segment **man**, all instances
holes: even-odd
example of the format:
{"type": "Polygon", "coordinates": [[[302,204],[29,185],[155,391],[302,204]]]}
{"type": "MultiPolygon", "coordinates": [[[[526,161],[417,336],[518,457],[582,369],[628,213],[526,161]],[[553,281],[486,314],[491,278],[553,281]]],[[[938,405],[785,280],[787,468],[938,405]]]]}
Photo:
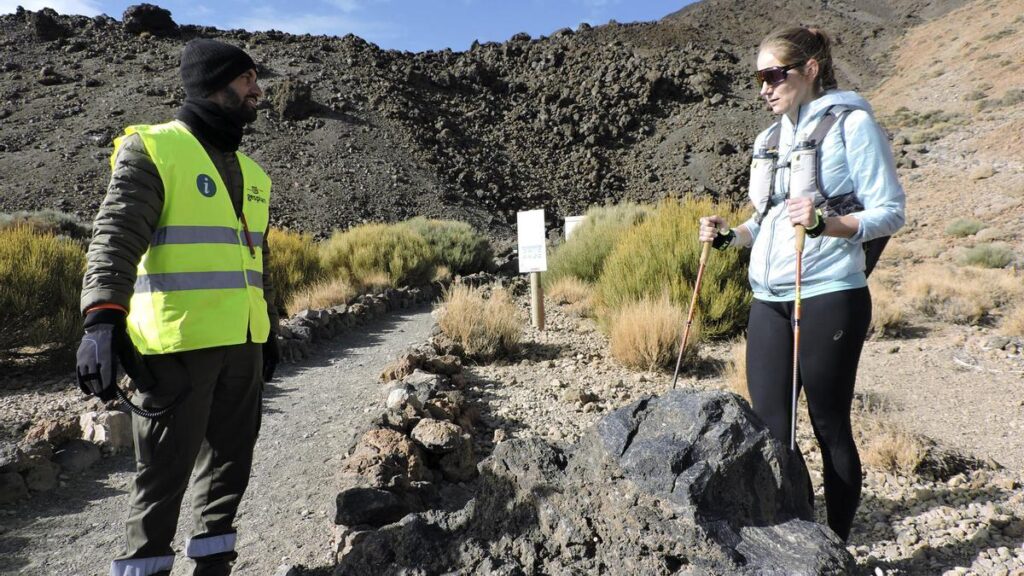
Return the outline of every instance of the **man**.
{"type": "Polygon", "coordinates": [[[253,449],[259,429],[263,382],[271,378],[278,359],[275,330],[277,321],[267,269],[270,179],[254,161],[237,151],[245,124],[256,120],[256,106],[261,95],[252,58],[239,48],[208,39],[195,39],[182,50],[180,72],[187,98],[173,121],[160,125],[130,127],[115,142],[110,185],[95,221],[81,301],[86,330],[77,358],[81,385],[104,399],[112,396],[118,358],[136,380],[143,375],[152,387],[137,395],[145,411],[173,406],[171,413],[154,419],[132,414],[137,466],[127,525],[127,553],[112,562],[111,576],[169,575],[174,559],[172,543],[184,493],[194,467],[197,471],[193,502],[193,534],[186,544],[186,555],[195,560],[194,576],[228,575],[236,555],[233,522],[250,474],[253,449]]]}

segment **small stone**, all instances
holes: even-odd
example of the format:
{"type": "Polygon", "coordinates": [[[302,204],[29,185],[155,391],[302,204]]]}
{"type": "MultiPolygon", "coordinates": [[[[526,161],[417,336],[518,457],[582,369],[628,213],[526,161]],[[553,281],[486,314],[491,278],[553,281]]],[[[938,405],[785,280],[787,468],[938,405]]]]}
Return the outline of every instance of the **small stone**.
{"type": "Polygon", "coordinates": [[[61,466],[64,471],[72,474],[80,472],[92,466],[101,456],[99,447],[92,443],[82,440],[72,440],[54,455],[54,461],[61,466]]]}
{"type": "Polygon", "coordinates": [[[494,431],[492,438],[493,444],[498,444],[502,442],[507,441],[509,438],[508,432],[505,429],[499,428],[494,431]]]}
{"type": "Polygon", "coordinates": [[[411,433],[411,438],[428,451],[435,454],[446,454],[456,449],[459,445],[462,431],[460,427],[450,422],[429,418],[425,418],[414,427],[411,433]]]}

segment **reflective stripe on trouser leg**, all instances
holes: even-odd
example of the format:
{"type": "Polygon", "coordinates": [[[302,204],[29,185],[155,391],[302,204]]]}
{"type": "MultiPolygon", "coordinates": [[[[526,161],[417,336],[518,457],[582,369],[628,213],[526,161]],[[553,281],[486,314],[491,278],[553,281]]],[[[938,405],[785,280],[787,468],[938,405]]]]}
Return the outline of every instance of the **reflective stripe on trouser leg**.
{"type": "Polygon", "coordinates": [[[164,556],[145,558],[136,558],[113,561],[111,565],[110,576],[148,576],[160,571],[167,571],[171,570],[174,560],[174,555],[164,556]]]}
{"type": "Polygon", "coordinates": [[[230,533],[219,535],[186,539],[186,555],[191,558],[198,558],[233,551],[235,547],[236,539],[236,533],[230,533]]]}

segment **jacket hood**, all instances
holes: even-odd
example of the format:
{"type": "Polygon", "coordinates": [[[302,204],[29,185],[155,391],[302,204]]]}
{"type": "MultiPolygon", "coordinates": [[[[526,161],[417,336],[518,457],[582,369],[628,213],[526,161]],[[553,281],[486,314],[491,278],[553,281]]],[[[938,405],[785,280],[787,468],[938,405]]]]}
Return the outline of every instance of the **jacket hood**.
{"type": "MultiPolygon", "coordinates": [[[[823,115],[829,107],[839,106],[867,111],[873,118],[874,114],[869,103],[862,97],[854,91],[831,90],[801,108],[799,112],[798,126],[804,126],[823,115]]],[[[783,114],[781,120],[783,125],[793,129],[788,117],[783,114]]]]}

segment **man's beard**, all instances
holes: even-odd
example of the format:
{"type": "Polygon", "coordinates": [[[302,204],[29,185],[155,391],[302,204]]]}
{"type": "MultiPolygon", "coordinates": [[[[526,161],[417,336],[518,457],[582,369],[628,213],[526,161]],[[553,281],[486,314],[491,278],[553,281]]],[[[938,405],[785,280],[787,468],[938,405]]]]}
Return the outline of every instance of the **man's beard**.
{"type": "Polygon", "coordinates": [[[226,89],[224,101],[221,107],[227,115],[237,120],[242,124],[246,124],[254,122],[257,118],[257,112],[255,108],[251,108],[247,106],[245,100],[239,96],[233,89],[226,89]]]}

